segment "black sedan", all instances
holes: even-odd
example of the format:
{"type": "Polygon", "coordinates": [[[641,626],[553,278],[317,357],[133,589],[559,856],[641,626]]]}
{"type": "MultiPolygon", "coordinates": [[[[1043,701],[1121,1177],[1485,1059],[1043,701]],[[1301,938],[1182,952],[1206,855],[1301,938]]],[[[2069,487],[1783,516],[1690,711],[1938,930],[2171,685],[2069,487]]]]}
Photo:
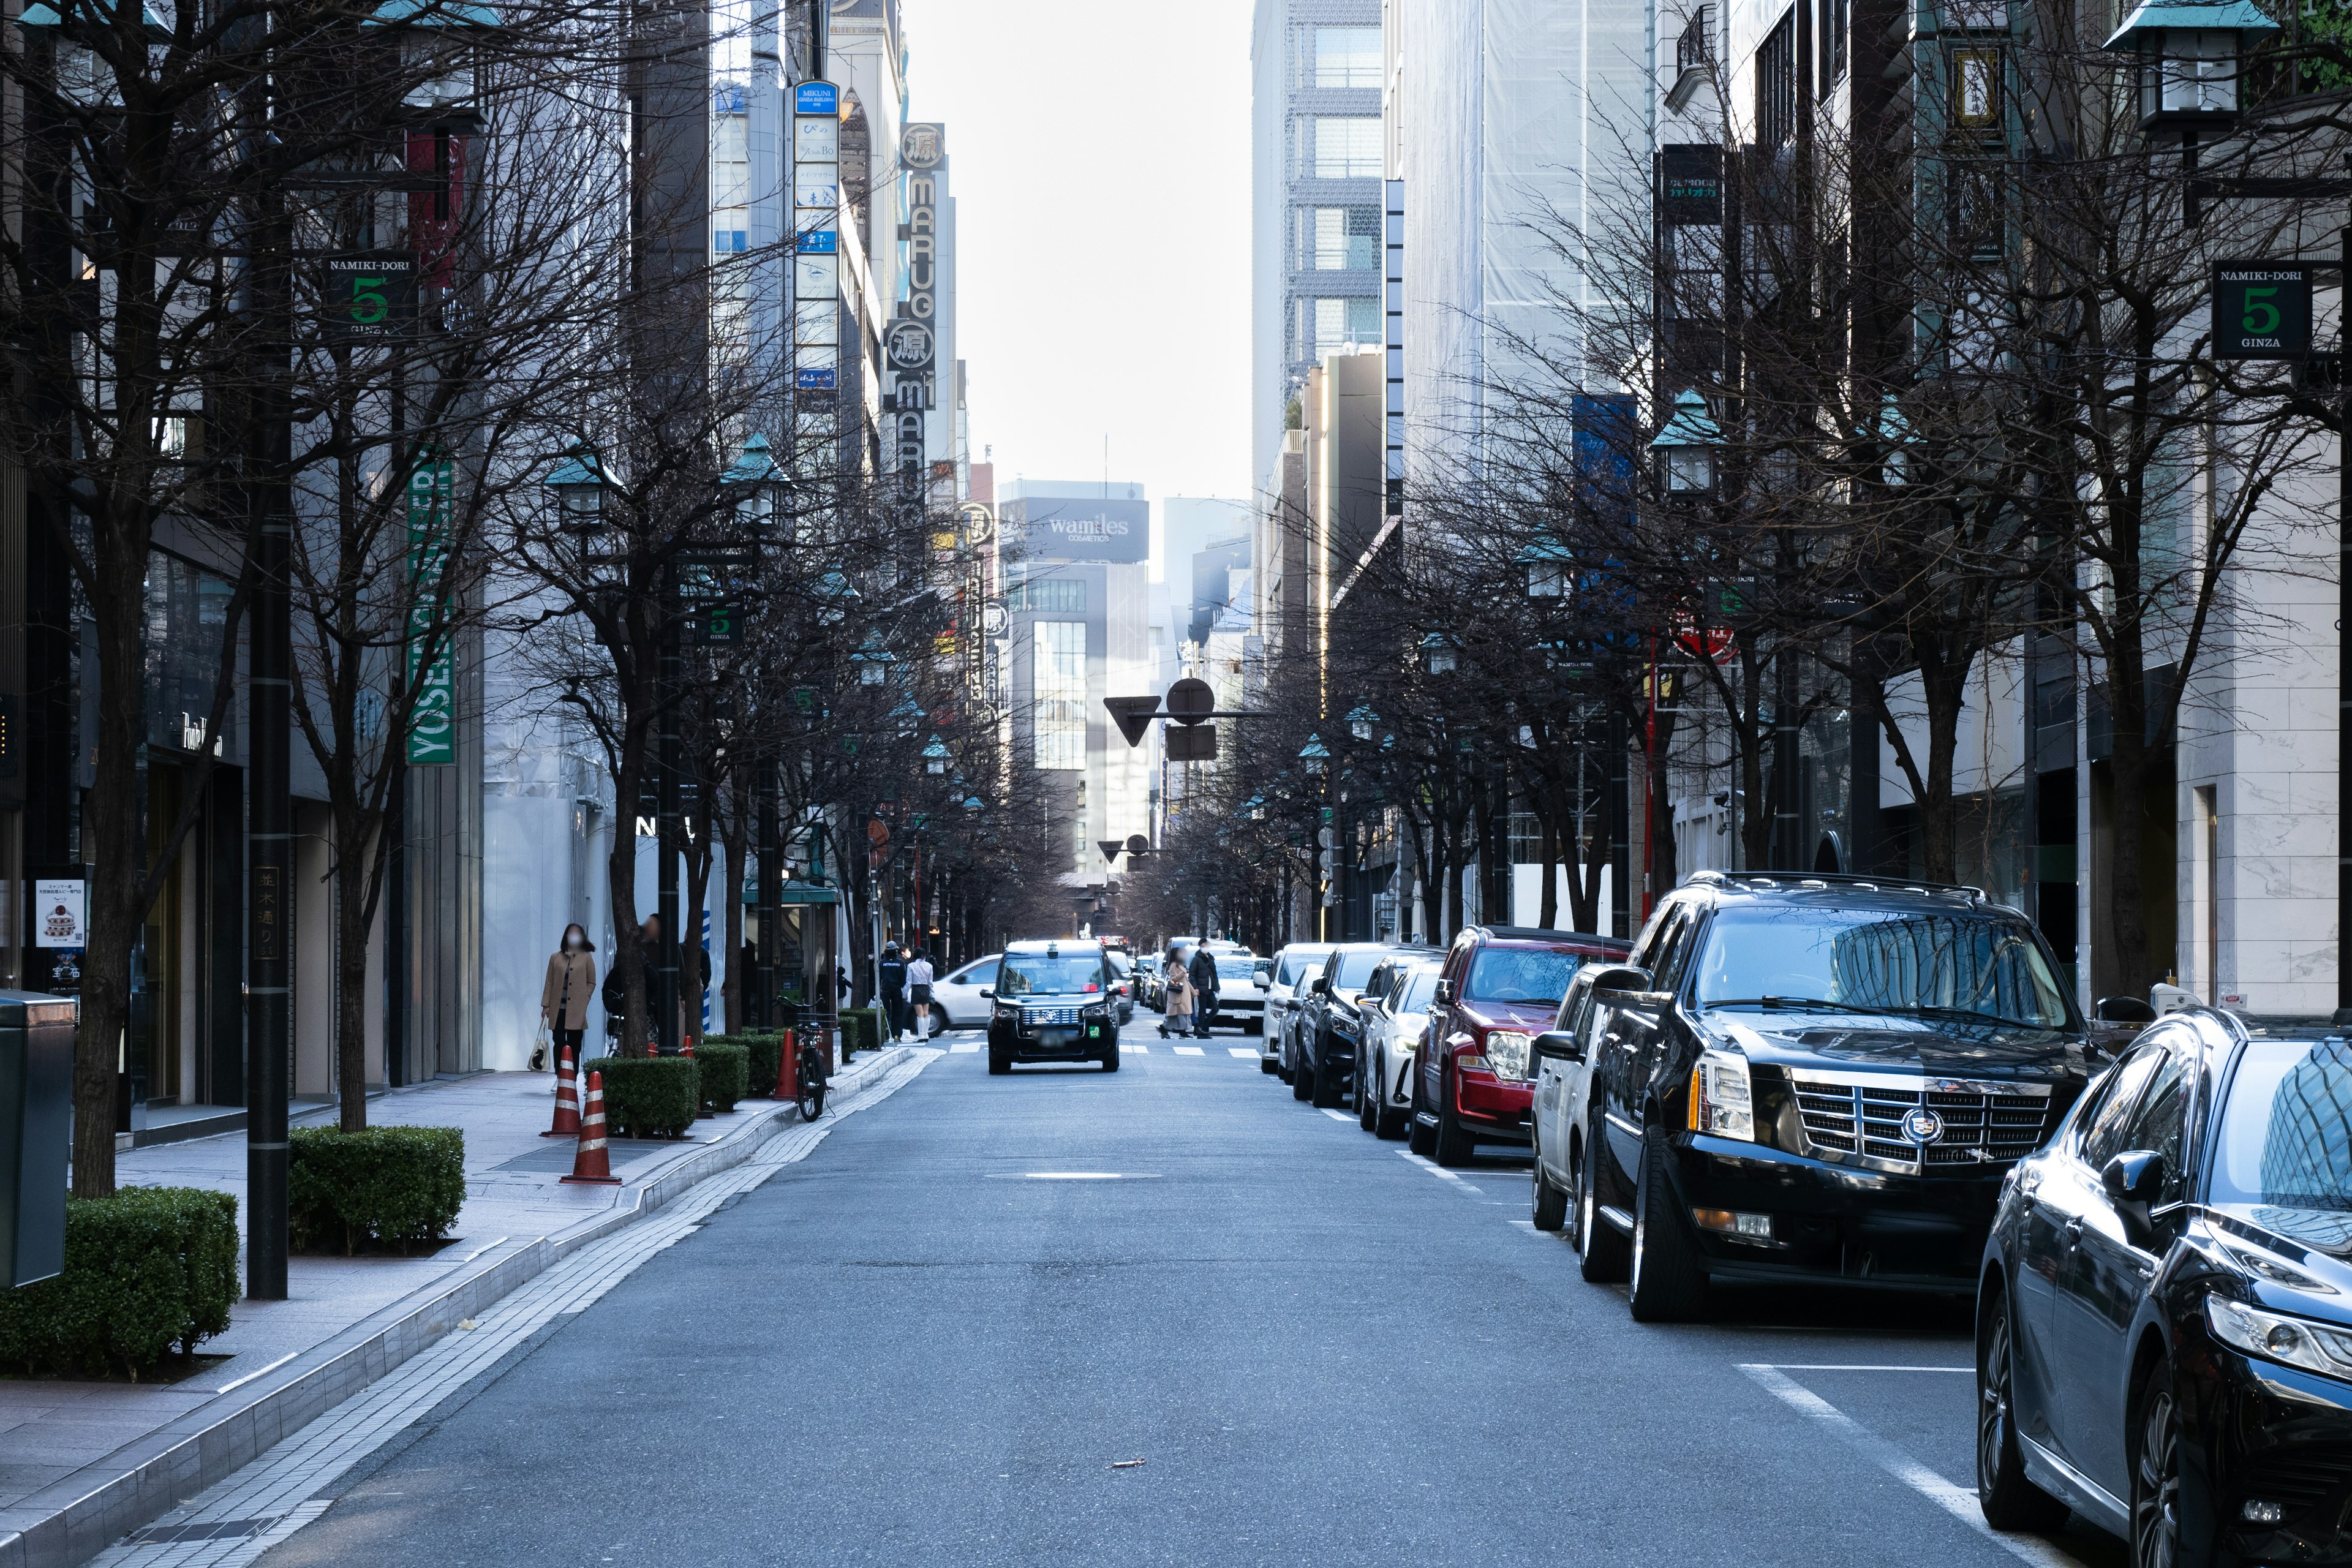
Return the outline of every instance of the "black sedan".
{"type": "Polygon", "coordinates": [[[2168,1017],[2141,1035],[2116,1068],[2087,1091],[2048,1146],[2018,1166],[2007,1182],[1983,1261],[1978,1314],[1979,1494],[1988,1521],[2004,1530],[2050,1526],[2072,1508],[2127,1539],[2136,1568],[2260,1563],[2352,1564],[2352,1071],[2347,1039],[2254,1037],[2232,1016],[2198,1008],[2168,1017]]]}

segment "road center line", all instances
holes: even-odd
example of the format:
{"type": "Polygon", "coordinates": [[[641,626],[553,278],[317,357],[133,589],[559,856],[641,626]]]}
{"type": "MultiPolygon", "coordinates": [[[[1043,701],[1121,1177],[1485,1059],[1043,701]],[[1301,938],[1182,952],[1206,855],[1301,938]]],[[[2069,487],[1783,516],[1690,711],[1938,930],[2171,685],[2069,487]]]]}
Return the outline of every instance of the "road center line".
{"type": "Polygon", "coordinates": [[[1769,1363],[1772,1369],[1783,1372],[1865,1372],[1969,1373],[1974,1373],[1974,1367],[1893,1364],[1833,1363],[1769,1363]]]}
{"type": "Polygon", "coordinates": [[[1790,1378],[1780,1368],[1770,1364],[1741,1363],[1739,1370],[1801,1414],[1833,1430],[1873,1459],[1882,1469],[1943,1508],[1948,1514],[2038,1568],[2084,1568],[2079,1560],[2038,1537],[1996,1531],[1985,1521],[1974,1489],[1953,1484],[1790,1378]]]}

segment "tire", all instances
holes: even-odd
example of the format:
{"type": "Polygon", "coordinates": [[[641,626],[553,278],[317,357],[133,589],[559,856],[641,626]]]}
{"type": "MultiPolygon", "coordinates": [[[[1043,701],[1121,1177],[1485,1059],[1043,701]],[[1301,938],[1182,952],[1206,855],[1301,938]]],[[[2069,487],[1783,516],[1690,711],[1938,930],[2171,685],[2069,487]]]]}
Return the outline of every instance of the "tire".
{"type": "Polygon", "coordinates": [[[1318,1064],[1312,1077],[1311,1104],[1318,1110],[1338,1108],[1341,1102],[1342,1090],[1334,1072],[1329,1070],[1334,1065],[1330,1054],[1321,1049],[1319,1041],[1313,1059],[1318,1064]]]}
{"type": "Polygon", "coordinates": [[[1569,1209],[1569,1194],[1551,1184],[1544,1170],[1539,1148],[1534,1160],[1531,1184],[1531,1219],[1536,1229],[1542,1232],[1559,1233],[1565,1228],[1569,1209]]]}
{"type": "Polygon", "coordinates": [[[1597,1184],[1591,1178],[1589,1156],[1576,1184],[1576,1224],[1580,1279],[1591,1284],[1612,1284],[1624,1281],[1629,1270],[1631,1252],[1630,1240],[1599,1213],[1597,1184]]]}
{"type": "Polygon", "coordinates": [[[2133,1568],[2174,1568],[2184,1560],[2179,1503],[2182,1478],[2180,1420],[2168,1361],[2158,1359],[2142,1377],[2134,1407],[2140,1413],[2138,1436],[2131,1455],[2129,1562],[2133,1568]]]}
{"type": "Polygon", "coordinates": [[[1118,1072],[1120,1068],[1120,1052],[1115,1043],[1099,1059],[1103,1070],[1107,1072],[1118,1072]]]}
{"type": "Polygon", "coordinates": [[[1360,1128],[1369,1133],[1375,1133],[1377,1129],[1379,1093],[1376,1086],[1379,1080],[1373,1078],[1364,1059],[1360,1055],[1354,1079],[1353,1093],[1360,1128]]]}
{"type": "Polygon", "coordinates": [[[1977,1349],[1978,1428],[1977,1433],[1977,1489],[1982,1515],[1993,1529],[2004,1531],[2053,1531],[2064,1521],[2068,1507],[2031,1482],[2024,1470],[2013,1414],[2013,1331],[2007,1291],[1995,1285],[1990,1306],[1979,1328],[1977,1349]]]}
{"type": "Polygon", "coordinates": [[[992,1050],[989,1054],[988,1072],[992,1076],[1009,1075],[1012,1070],[1012,1063],[1008,1055],[992,1050]]]}
{"type": "Polygon", "coordinates": [[[1372,1129],[1376,1137],[1384,1141],[1394,1141],[1405,1136],[1410,1112],[1388,1105],[1387,1086],[1388,1071],[1384,1061],[1375,1064],[1370,1082],[1374,1114],[1372,1129]]]}
{"type": "Polygon", "coordinates": [[[1278,1073],[1278,1060],[1274,1058],[1262,1055],[1259,1059],[1260,1069],[1263,1074],[1271,1076],[1278,1073]]]}
{"type": "Polygon", "coordinates": [[[1648,1323],[1685,1322],[1703,1315],[1706,1303],[1707,1279],[1698,1250],[1679,1214],[1657,1135],[1644,1135],[1642,1150],[1631,1272],[1630,1307],[1634,1321],[1648,1323]]]}
{"type": "Polygon", "coordinates": [[[1289,1081],[1294,1100],[1307,1101],[1314,1095],[1316,1089],[1315,1079],[1303,1051],[1293,1064],[1289,1081]]]}
{"type": "Polygon", "coordinates": [[[821,1081],[802,1087],[797,1103],[803,1121],[813,1121],[821,1117],[825,1095],[825,1085],[821,1081]]]}
{"type": "Polygon", "coordinates": [[[1433,1152],[1432,1156],[1441,1167],[1454,1168],[1469,1164],[1475,1153],[1475,1138],[1454,1119],[1448,1104],[1441,1104],[1437,1110],[1437,1125],[1433,1133],[1433,1152]]]}

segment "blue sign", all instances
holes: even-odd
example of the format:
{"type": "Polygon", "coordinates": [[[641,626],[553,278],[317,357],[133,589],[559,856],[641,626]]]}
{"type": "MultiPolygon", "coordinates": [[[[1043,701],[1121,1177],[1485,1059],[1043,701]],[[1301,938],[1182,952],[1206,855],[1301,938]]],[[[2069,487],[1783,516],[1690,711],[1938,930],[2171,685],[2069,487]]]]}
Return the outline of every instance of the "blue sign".
{"type": "Polygon", "coordinates": [[[830,82],[814,81],[798,84],[794,96],[794,113],[801,115],[838,116],[838,88],[830,82]]]}
{"type": "Polygon", "coordinates": [[[836,370],[829,367],[802,367],[796,370],[795,385],[799,391],[836,391],[836,370]]]}
{"type": "Polygon", "coordinates": [[[837,250],[837,232],[830,230],[813,230],[801,233],[797,239],[797,251],[802,254],[835,254],[837,250]]]}

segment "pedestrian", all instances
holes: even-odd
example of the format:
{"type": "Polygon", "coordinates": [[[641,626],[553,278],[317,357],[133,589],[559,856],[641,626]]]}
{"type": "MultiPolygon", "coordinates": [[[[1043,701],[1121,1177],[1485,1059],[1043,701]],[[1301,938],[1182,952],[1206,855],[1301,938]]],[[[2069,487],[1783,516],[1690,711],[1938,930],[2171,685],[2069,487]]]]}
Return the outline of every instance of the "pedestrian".
{"type": "MultiPolygon", "coordinates": [[[[607,1035],[616,1039],[622,1036],[627,1008],[624,966],[616,962],[608,973],[603,987],[603,999],[606,1013],[605,1026],[607,1035]]],[[[646,1004],[649,1009],[657,1004],[651,992],[651,972],[658,961],[657,948],[660,926],[657,915],[646,915],[641,926],[638,970],[645,978],[646,1004]]],[[[649,1055],[658,1053],[657,1032],[649,1026],[646,1033],[649,1055]]]]}
{"type": "Polygon", "coordinates": [[[1210,1020],[1216,1011],[1219,987],[1215,961],[1204,945],[1193,948],[1187,970],[1195,994],[1194,1014],[1196,1035],[1206,1039],[1211,1034],[1210,1020]]]}
{"type": "Polygon", "coordinates": [[[877,1003],[882,1008],[889,1039],[895,1043],[905,1028],[905,994],[908,968],[898,943],[893,941],[887,943],[877,972],[879,993],[877,1003]]]}
{"type": "Polygon", "coordinates": [[[917,947],[908,966],[908,999],[913,1014],[915,1037],[919,1043],[929,1038],[929,1020],[935,971],[925,950],[917,947]]]}
{"type": "Polygon", "coordinates": [[[575,1068],[585,1026],[586,1008],[595,992],[596,972],[593,948],[583,927],[576,922],[566,926],[558,950],[551,958],[542,988],[541,1008],[542,1026],[552,1031],[553,1062],[543,1061],[535,1050],[532,1069],[553,1066],[560,1077],[562,1054],[567,1048],[573,1052],[575,1068]]]}
{"type": "Polygon", "coordinates": [[[1167,1038],[1171,1031],[1180,1038],[1190,1033],[1193,1003],[1192,992],[1186,971],[1178,955],[1178,950],[1171,948],[1166,969],[1163,988],[1163,1017],[1159,1031],[1161,1037],[1167,1038]]]}

